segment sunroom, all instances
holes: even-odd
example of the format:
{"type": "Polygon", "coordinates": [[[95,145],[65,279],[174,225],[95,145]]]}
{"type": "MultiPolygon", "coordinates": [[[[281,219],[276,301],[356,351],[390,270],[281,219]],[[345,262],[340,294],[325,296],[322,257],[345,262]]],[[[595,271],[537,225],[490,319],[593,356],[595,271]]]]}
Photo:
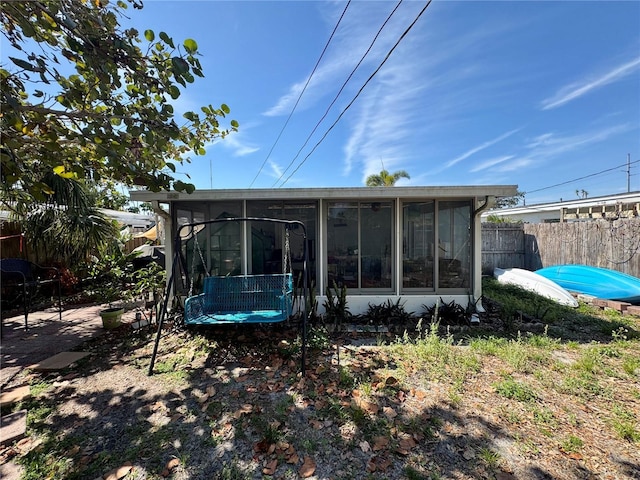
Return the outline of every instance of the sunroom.
{"type": "Polygon", "coordinates": [[[493,205],[495,198],[516,195],[516,185],[488,185],[483,186],[311,188],[289,189],[246,189],[198,190],[193,193],[130,191],[132,201],[151,202],[156,212],[164,218],[166,257],[173,258],[173,241],[181,225],[223,218],[267,218],[298,221],[304,223],[306,235],[288,234],[278,224],[260,221],[244,222],[228,221],[205,225],[184,242],[184,256],[194,278],[204,275],[224,276],[245,274],[250,275],[281,273],[287,266],[283,251],[287,251],[294,278],[300,278],[306,244],[308,281],[315,289],[319,313],[323,313],[327,289],[346,287],[348,307],[352,314],[364,313],[370,305],[400,300],[407,312],[417,312],[441,299],[446,302],[454,301],[465,306],[481,297],[481,212],[493,205]]]}

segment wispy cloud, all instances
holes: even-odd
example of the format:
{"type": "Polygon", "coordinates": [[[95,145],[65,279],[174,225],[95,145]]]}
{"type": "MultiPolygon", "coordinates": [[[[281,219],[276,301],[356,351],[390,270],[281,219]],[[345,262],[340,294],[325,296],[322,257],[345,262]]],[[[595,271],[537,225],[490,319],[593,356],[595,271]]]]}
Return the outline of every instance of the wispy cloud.
{"type": "Polygon", "coordinates": [[[577,82],[561,88],[556,94],[551,97],[546,99],[541,102],[541,110],[547,110],[556,108],[576,99],[606,85],[613,83],[631,74],[636,70],[640,68],[640,56],[590,80],[579,83],[577,82]]]}
{"type": "Polygon", "coordinates": [[[469,171],[473,173],[482,172],[497,175],[524,169],[532,165],[537,167],[593,144],[605,141],[617,135],[622,134],[637,127],[627,124],[619,125],[599,130],[593,130],[577,135],[559,135],[555,133],[547,132],[539,135],[529,140],[521,147],[522,153],[505,155],[488,160],[479,164],[469,171]]]}
{"type": "Polygon", "coordinates": [[[500,164],[505,162],[515,157],[512,155],[508,155],[490,159],[480,163],[470,170],[471,173],[473,173],[486,170],[499,164],[500,164]]]}
{"type": "Polygon", "coordinates": [[[510,172],[522,169],[534,163],[536,161],[532,158],[526,157],[522,157],[512,161],[506,162],[497,166],[491,170],[494,173],[503,173],[510,172]]]}
{"type": "Polygon", "coordinates": [[[494,145],[504,140],[520,130],[521,129],[514,129],[503,134],[495,138],[470,149],[461,155],[446,163],[445,168],[449,168],[462,161],[481,151],[494,145]]]}
{"type": "Polygon", "coordinates": [[[319,99],[323,97],[327,90],[332,84],[332,79],[336,78],[340,72],[344,70],[349,63],[344,58],[340,61],[334,62],[328,65],[323,65],[317,69],[310,81],[308,76],[303,80],[292,85],[287,92],[278,99],[275,104],[263,113],[264,116],[271,117],[289,115],[295,106],[297,111],[303,110],[315,104],[319,99]],[[304,95],[300,98],[303,89],[304,89],[304,95]],[[295,105],[300,97],[299,104],[295,105]],[[309,82],[305,89],[308,80],[309,82]]]}
{"type": "Polygon", "coordinates": [[[207,148],[214,145],[218,145],[231,151],[234,157],[240,157],[252,154],[260,150],[260,148],[244,142],[242,141],[243,134],[232,132],[223,139],[217,139],[204,147],[207,148]]]}
{"type": "Polygon", "coordinates": [[[587,145],[604,141],[612,137],[629,131],[639,127],[628,124],[622,124],[602,129],[589,131],[578,135],[572,135],[564,136],[551,133],[546,133],[536,137],[526,145],[528,152],[527,156],[537,159],[545,159],[554,157],[587,146],[587,145]]]}
{"type": "Polygon", "coordinates": [[[268,161],[271,171],[271,176],[274,178],[278,179],[282,177],[283,171],[280,165],[275,162],[271,160],[268,161]]]}

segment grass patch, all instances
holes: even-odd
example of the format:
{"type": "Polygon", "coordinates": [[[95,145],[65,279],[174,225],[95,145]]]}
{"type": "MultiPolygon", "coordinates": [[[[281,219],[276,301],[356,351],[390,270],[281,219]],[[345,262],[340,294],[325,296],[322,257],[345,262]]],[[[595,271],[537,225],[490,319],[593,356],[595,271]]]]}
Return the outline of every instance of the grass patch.
{"type": "Polygon", "coordinates": [[[637,415],[621,405],[615,405],[612,410],[614,415],[611,421],[614,430],[620,439],[635,443],[640,443],[640,430],[638,430],[638,420],[637,415]]]}
{"type": "Polygon", "coordinates": [[[561,446],[562,450],[568,453],[574,453],[580,451],[584,444],[583,440],[578,437],[574,435],[570,435],[561,442],[561,446]]]}
{"type": "Polygon", "coordinates": [[[488,466],[492,468],[496,468],[500,465],[501,457],[499,453],[491,449],[482,447],[478,453],[478,457],[488,466]]]}
{"type": "Polygon", "coordinates": [[[429,331],[422,332],[415,338],[411,338],[406,334],[390,346],[390,353],[403,359],[411,369],[418,369],[429,377],[424,379],[444,380],[449,379],[459,384],[469,375],[480,370],[482,364],[473,350],[460,348],[461,342],[455,342],[453,336],[448,333],[441,337],[438,332],[440,326],[436,323],[430,324],[429,331]]]}
{"type": "Polygon", "coordinates": [[[509,399],[514,399],[523,402],[534,402],[538,397],[530,386],[522,382],[517,381],[508,375],[504,380],[494,383],[493,386],[497,393],[502,396],[509,399]]]}

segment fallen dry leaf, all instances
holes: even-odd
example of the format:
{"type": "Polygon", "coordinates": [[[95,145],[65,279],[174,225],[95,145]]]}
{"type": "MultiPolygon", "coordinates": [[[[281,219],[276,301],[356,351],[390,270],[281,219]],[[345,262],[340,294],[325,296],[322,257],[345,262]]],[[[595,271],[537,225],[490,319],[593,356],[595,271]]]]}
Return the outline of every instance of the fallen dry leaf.
{"type": "Polygon", "coordinates": [[[167,462],[166,467],[167,469],[171,471],[176,468],[180,465],[180,460],[176,458],[173,458],[167,462]]]}
{"type": "Polygon", "coordinates": [[[424,390],[420,389],[412,389],[411,394],[418,400],[423,400],[427,397],[427,393],[424,390]]]}
{"type": "Polygon", "coordinates": [[[407,455],[411,452],[409,451],[417,445],[413,437],[407,435],[399,440],[397,449],[395,450],[399,453],[403,455],[407,455]]]}
{"type": "Polygon", "coordinates": [[[379,436],[374,438],[374,442],[373,449],[374,451],[378,451],[386,449],[389,445],[389,438],[383,436],[379,436]]]}
{"type": "Polygon", "coordinates": [[[313,475],[316,469],[316,464],[314,460],[309,456],[305,456],[303,464],[298,471],[298,474],[303,478],[307,478],[313,475]]]}
{"type": "Polygon", "coordinates": [[[385,406],[384,408],[383,406],[383,413],[384,415],[387,419],[391,420],[397,416],[397,413],[393,408],[385,406]]]}
{"type": "Polygon", "coordinates": [[[123,478],[130,473],[133,467],[132,462],[125,462],[123,465],[104,474],[102,478],[105,480],[119,480],[123,478]]]}
{"type": "Polygon", "coordinates": [[[277,463],[278,463],[277,459],[273,459],[272,461],[267,462],[263,469],[263,474],[268,475],[274,475],[277,467],[277,463]]]}
{"type": "Polygon", "coordinates": [[[324,427],[323,422],[320,421],[315,419],[310,419],[309,422],[314,429],[318,430],[323,428],[324,427]]]}
{"type": "Polygon", "coordinates": [[[390,458],[384,457],[386,458],[379,458],[377,462],[377,468],[378,470],[383,472],[387,470],[391,465],[392,463],[390,458]]]}
{"type": "Polygon", "coordinates": [[[388,386],[393,386],[398,385],[399,382],[398,379],[392,376],[390,376],[385,380],[385,384],[388,386]]]}
{"type": "Polygon", "coordinates": [[[369,452],[371,449],[370,445],[367,441],[363,441],[359,443],[359,445],[360,449],[365,453],[369,452]]]}

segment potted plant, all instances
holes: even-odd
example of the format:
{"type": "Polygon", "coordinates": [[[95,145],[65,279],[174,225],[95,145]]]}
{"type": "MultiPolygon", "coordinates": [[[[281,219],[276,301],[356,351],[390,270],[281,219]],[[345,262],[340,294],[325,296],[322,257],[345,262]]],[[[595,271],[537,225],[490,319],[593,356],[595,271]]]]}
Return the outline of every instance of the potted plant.
{"type": "Polygon", "coordinates": [[[103,326],[106,329],[113,329],[119,327],[121,324],[122,316],[124,312],[124,307],[110,307],[105,309],[104,309],[99,312],[102,320],[103,326]]]}
{"type": "Polygon", "coordinates": [[[123,304],[116,304],[116,302],[124,302],[130,297],[131,292],[127,285],[127,279],[130,275],[132,268],[129,264],[128,258],[119,251],[114,254],[106,255],[92,265],[90,271],[90,281],[93,285],[93,295],[97,302],[108,304],[108,307],[99,312],[105,329],[111,329],[116,328],[121,325],[122,316],[124,312],[124,308],[123,304]]]}

